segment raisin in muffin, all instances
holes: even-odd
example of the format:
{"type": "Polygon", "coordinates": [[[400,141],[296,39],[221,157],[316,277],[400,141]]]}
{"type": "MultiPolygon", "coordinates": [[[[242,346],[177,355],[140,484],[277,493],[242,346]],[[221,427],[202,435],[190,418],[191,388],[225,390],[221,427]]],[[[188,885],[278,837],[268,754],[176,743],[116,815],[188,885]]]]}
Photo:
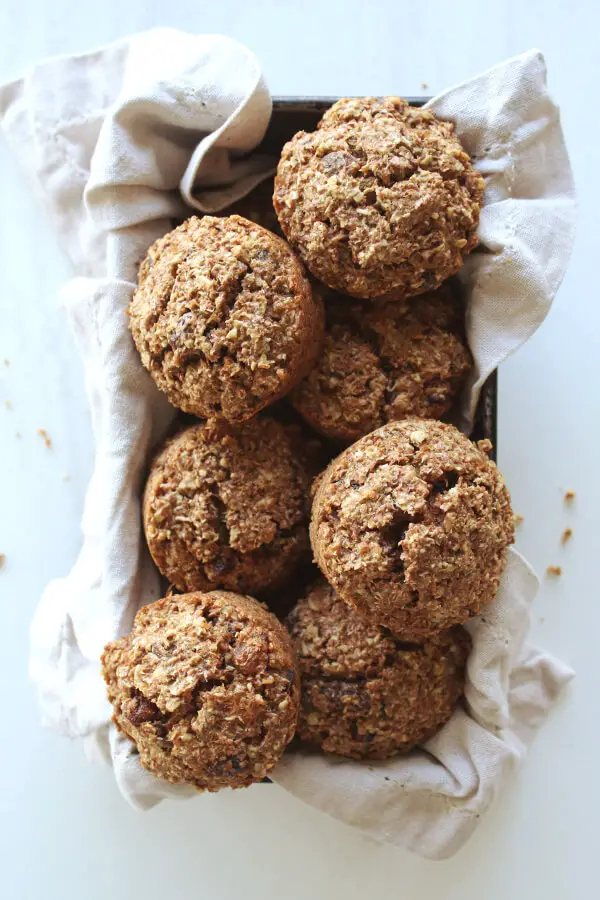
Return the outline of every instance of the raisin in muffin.
{"type": "Polygon", "coordinates": [[[466,620],[494,599],[505,564],[507,546],[514,541],[514,524],[510,498],[501,474],[486,454],[450,424],[417,418],[391,423],[360,439],[335,459],[319,479],[314,498],[310,534],[314,554],[320,569],[341,596],[372,623],[389,628],[395,635],[417,641],[466,620]]]}
{"type": "Polygon", "coordinates": [[[434,734],[449,718],[463,690],[465,666],[471,643],[467,632],[459,626],[440,633],[421,643],[406,643],[370,624],[340,598],[328,583],[319,579],[286,619],[299,661],[301,681],[301,699],[298,732],[300,737],[329,752],[356,759],[385,758],[408,751],[434,734]]]}
{"type": "Polygon", "coordinates": [[[283,240],[244,218],[235,216],[191,218],[156,242],[150,248],[140,268],[138,285],[129,308],[131,332],[144,365],[175,407],[203,418],[218,416],[233,422],[244,421],[289,391],[309,371],[319,351],[323,328],[323,312],[319,298],[314,296],[301,264],[283,240]]]}
{"type": "Polygon", "coordinates": [[[262,779],[277,762],[294,734],[298,717],[299,685],[297,666],[289,636],[279,621],[253,598],[223,592],[171,595],[138,611],[130,634],[106,646],[102,659],[103,671],[117,727],[136,744],[142,766],[154,775],[173,783],[186,783],[202,791],[216,791],[225,787],[242,788],[262,779]]]}
{"type": "Polygon", "coordinates": [[[216,587],[253,594],[281,587],[308,553],[309,488],[314,474],[314,460],[298,429],[264,415],[236,427],[217,419],[188,427],[167,441],[152,463],[143,498],[143,525],[150,552],[159,570],[180,591],[209,590],[216,587]]]}
{"type": "Polygon", "coordinates": [[[402,98],[342,98],[326,112],[314,133],[299,132],[284,146],[275,181],[274,206],[284,233],[314,276],[336,290],[356,297],[374,298],[392,291],[406,298],[437,287],[460,268],[466,256],[477,244],[477,229],[485,184],[455,134],[453,124],[439,120],[431,111],[409,106],[402,98]]]}
{"type": "Polygon", "coordinates": [[[464,338],[463,323],[464,313],[460,299],[453,289],[446,285],[416,299],[364,304],[332,293],[325,297],[326,333],[322,350],[314,368],[290,395],[290,402],[311,426],[329,438],[350,442],[388,422],[412,416],[440,418],[449,411],[471,367],[472,359],[464,338]]]}

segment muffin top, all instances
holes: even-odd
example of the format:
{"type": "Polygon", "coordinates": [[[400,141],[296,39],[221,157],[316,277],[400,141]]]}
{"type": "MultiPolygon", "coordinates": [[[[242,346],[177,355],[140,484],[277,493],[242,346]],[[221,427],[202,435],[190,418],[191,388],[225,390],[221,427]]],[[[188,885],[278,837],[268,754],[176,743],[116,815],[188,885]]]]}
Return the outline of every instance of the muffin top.
{"type": "Polygon", "coordinates": [[[313,505],[310,535],[315,558],[324,575],[343,597],[372,623],[388,627],[394,634],[412,640],[420,640],[438,631],[467,620],[495,597],[505,562],[505,549],[513,541],[514,526],[508,491],[493,461],[454,427],[437,421],[414,418],[388,424],[359,440],[334,460],[319,479],[313,505]]]}
{"type": "Polygon", "coordinates": [[[309,488],[314,474],[313,461],[299,429],[264,416],[236,426],[214,420],[188,427],[169,440],[152,463],[143,499],[143,523],[149,550],[158,568],[178,589],[184,591],[205,590],[218,587],[256,594],[281,586],[308,551],[309,488]]]}
{"type": "Polygon", "coordinates": [[[310,425],[330,438],[352,441],[388,422],[412,416],[439,418],[448,412],[471,367],[471,357],[463,337],[464,310],[457,293],[447,285],[414,299],[374,303],[357,302],[335,293],[325,294],[326,332],[323,347],[315,367],[290,395],[290,401],[310,425]]]}
{"type": "Polygon", "coordinates": [[[312,273],[332,288],[355,297],[374,298],[392,291],[407,297],[436,288],[461,267],[465,256],[477,245],[476,232],[485,184],[455,135],[451,123],[438,120],[431,111],[412,107],[398,97],[341,99],[328,110],[314,133],[299,132],[284,146],[275,181],[274,205],[283,231],[312,273]]]}
{"type": "Polygon", "coordinates": [[[298,658],[302,688],[298,732],[301,738],[317,745],[326,751],[354,758],[385,758],[409,750],[416,744],[426,739],[449,718],[464,686],[464,668],[470,648],[470,637],[460,626],[443,632],[420,644],[403,642],[368,622],[340,598],[327,582],[319,580],[288,616],[287,622],[298,658]]]}
{"type": "Polygon", "coordinates": [[[174,406],[203,418],[218,416],[233,422],[246,420],[292,388],[309,370],[319,350],[323,326],[323,314],[319,299],[314,297],[301,265],[284,241],[252,222],[237,216],[192,218],[154,242],[140,268],[138,285],[130,305],[130,328],[143,363],[174,406]]]}
{"type": "Polygon", "coordinates": [[[262,779],[279,759],[296,728],[299,699],[298,673],[289,635],[275,617],[252,598],[219,591],[206,594],[196,593],[169,596],[138,611],[130,634],[106,646],[102,659],[103,673],[113,707],[115,723],[137,746],[142,765],[154,775],[175,783],[187,783],[201,790],[215,791],[225,787],[240,788],[262,779]]]}

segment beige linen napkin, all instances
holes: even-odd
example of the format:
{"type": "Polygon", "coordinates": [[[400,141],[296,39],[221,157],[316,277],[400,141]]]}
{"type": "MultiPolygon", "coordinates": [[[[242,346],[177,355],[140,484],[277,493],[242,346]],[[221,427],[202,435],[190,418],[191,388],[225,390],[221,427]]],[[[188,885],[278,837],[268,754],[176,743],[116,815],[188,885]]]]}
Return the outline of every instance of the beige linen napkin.
{"type": "MultiPolygon", "coordinates": [[[[159,578],[145,550],[140,529],[140,479],[149,448],[166,427],[173,413],[143,369],[129,335],[125,311],[134,287],[137,264],[150,243],[190,206],[212,213],[241,196],[272,170],[273,161],[247,153],[260,142],[269,121],[272,103],[255,57],[240,44],[219,36],[194,36],[161,28],[110,45],[90,54],[42,62],[20,80],[0,88],[2,128],[51,217],[78,276],[64,288],[63,299],[82,354],[96,445],[96,461],[83,515],[83,547],[71,574],[47,586],[32,623],[30,666],[45,724],[84,740],[88,755],[108,758],[123,795],[138,808],[148,808],[163,798],[194,793],[157,780],[141,769],[131,744],[115,731],[100,674],[99,657],[104,644],[127,631],[138,607],[159,597],[159,578]]],[[[423,855],[439,859],[458,850],[511,771],[525,755],[526,745],[572,674],[564,664],[524,643],[537,579],[519,555],[512,551],[497,601],[484,617],[469,624],[475,643],[469,662],[465,705],[424,749],[409,756],[371,765],[292,752],[284,756],[273,777],[296,796],[384,841],[406,846],[423,855]]],[[[463,274],[470,292],[468,333],[477,368],[463,400],[463,425],[467,431],[482,381],[505,357],[530,336],[546,314],[564,272],[574,236],[574,191],[557,112],[547,93],[542,54],[528,52],[436,97],[429,105],[441,116],[455,121],[458,133],[488,183],[480,229],[482,251],[471,255],[463,274]]]]}

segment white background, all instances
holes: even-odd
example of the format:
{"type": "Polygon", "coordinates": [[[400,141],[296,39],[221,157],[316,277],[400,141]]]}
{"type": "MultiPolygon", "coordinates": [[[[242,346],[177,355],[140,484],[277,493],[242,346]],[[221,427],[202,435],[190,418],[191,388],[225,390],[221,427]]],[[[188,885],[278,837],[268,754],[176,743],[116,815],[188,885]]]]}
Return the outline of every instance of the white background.
{"type": "Polygon", "coordinates": [[[600,130],[597,102],[600,13],[596,0],[499,0],[494,4],[466,0],[414,2],[395,0],[323,0],[319,2],[240,0],[104,0],[95,3],[60,0],[4,0],[0,6],[0,80],[10,79],[44,55],[80,51],[152,25],[173,25],[189,31],[227,33],[245,42],[259,56],[273,94],[430,94],[534,45],[546,52],[551,90],[559,102],[580,198],[579,234],[571,266],[549,317],[534,338],[500,369],[499,457],[518,511],[525,517],[517,543],[543,577],[533,622],[533,637],[574,666],[579,677],[534,744],[525,766],[483,821],[469,845],[449,862],[433,864],[389,847],[382,847],[295,801],[274,785],[199,797],[184,804],[165,803],[146,815],[133,812],[122,800],[108,770],[87,765],[80,747],[41,730],[26,670],[28,622],[44,583],[70,569],[80,545],[79,520],[92,462],[90,423],[83,392],[81,368],[55,294],[69,273],[45,221],[4,145],[0,146],[0,550],[7,558],[0,575],[2,630],[0,665],[0,895],[7,900],[121,900],[178,898],[342,898],[389,897],[455,900],[581,900],[598,896],[597,861],[600,831],[600,714],[599,469],[600,457],[600,293],[598,289],[600,185],[597,164],[600,130]],[[543,578],[549,564],[562,565],[561,579],[543,578]],[[566,488],[578,493],[572,510],[561,499],[566,488]],[[563,548],[559,537],[566,526],[573,527],[573,540],[563,548]],[[54,444],[49,451],[36,430],[45,427],[54,444]]]}

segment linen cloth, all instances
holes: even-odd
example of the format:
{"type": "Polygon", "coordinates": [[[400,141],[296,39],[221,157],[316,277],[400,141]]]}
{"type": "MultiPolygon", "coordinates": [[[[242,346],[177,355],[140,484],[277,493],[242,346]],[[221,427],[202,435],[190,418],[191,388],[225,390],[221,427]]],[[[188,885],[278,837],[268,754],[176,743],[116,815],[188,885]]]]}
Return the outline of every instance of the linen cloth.
{"type": "MultiPolygon", "coordinates": [[[[147,809],[165,797],[188,797],[196,792],[155,779],[141,768],[132,745],[114,729],[98,661],[105,643],[128,631],[137,608],[159,597],[159,579],[143,544],[140,522],[141,479],[149,449],[167,427],[174,413],[142,367],[128,331],[126,309],[135,285],[137,265],[151,242],[170,228],[173,217],[222,210],[272,172],[276,161],[251,152],[261,141],[271,116],[271,99],[257,60],[243,45],[222,36],[192,36],[171,29],[155,29],[76,57],[55,58],[37,65],[21,79],[0,88],[0,114],[3,131],[50,216],[76,274],[61,294],[82,355],[97,455],[83,515],[83,549],[70,575],[47,585],[31,626],[30,672],[38,694],[44,723],[84,742],[88,756],[110,760],[121,792],[135,807],[147,809]]],[[[299,752],[285,754],[272,778],[294,795],[382,841],[403,845],[428,858],[446,858],[463,844],[511,771],[525,756],[527,745],[573,672],[552,656],[525,643],[537,579],[524,560],[511,550],[497,601],[469,627],[475,644],[469,661],[465,704],[421,751],[385,762],[361,763],[299,752]]],[[[468,432],[481,385],[496,366],[532,334],[547,313],[567,265],[574,234],[574,189],[557,110],[547,92],[544,57],[531,50],[433,98],[428,104],[440,117],[454,121],[458,135],[487,182],[479,232],[482,248],[470,256],[462,273],[469,294],[467,331],[476,366],[463,398],[462,427],[468,432]]]]}

